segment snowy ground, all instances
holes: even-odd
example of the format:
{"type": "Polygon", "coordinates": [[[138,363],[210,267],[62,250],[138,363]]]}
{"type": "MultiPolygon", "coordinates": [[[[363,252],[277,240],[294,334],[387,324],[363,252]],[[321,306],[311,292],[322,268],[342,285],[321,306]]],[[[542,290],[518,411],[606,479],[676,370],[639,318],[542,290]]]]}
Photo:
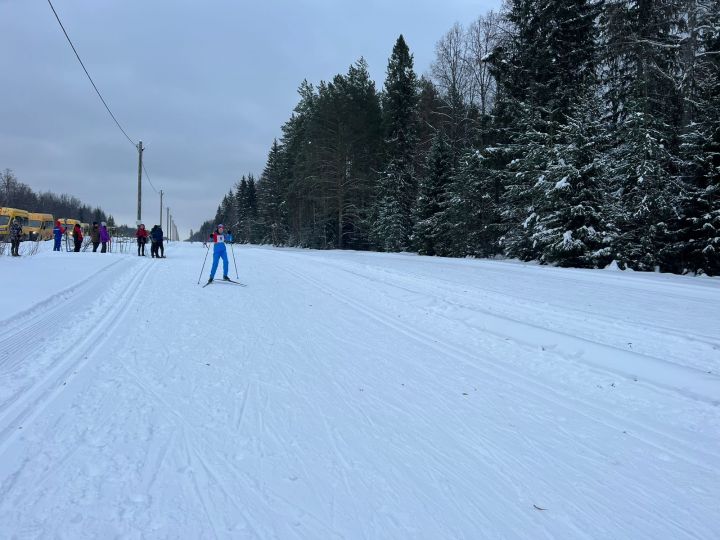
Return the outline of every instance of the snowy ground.
{"type": "Polygon", "coordinates": [[[124,538],[653,539],[718,539],[720,526],[720,279],[557,269],[516,263],[428,258],[404,255],[235,247],[243,288],[232,284],[196,285],[205,250],[199,245],[170,245],[166,261],[112,254],[44,252],[34,257],[0,259],[0,538],[124,538]]]}

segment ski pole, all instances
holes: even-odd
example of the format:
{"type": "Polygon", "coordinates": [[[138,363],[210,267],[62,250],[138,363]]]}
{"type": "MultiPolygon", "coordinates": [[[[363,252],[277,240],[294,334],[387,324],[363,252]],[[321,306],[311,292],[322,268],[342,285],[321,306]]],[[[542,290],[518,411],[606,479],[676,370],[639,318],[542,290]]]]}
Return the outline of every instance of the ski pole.
{"type": "Polygon", "coordinates": [[[206,263],[207,257],[209,253],[209,247],[207,247],[206,252],[206,253],[201,271],[200,275],[199,276],[197,284],[201,283],[200,282],[200,280],[204,271],[204,268],[206,263]]]}
{"type": "Polygon", "coordinates": [[[236,261],[234,253],[233,245],[231,242],[231,251],[236,272],[236,279],[239,279],[239,275],[238,273],[236,261]]]}

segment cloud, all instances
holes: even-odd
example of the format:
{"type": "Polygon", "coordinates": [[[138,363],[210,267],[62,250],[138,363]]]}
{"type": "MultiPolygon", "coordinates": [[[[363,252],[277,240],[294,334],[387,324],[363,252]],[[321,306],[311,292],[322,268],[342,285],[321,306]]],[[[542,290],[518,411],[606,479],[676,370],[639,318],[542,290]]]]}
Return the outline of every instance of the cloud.
{"type": "MultiPolygon", "coordinates": [[[[103,96],[131,138],[145,142],[145,164],[155,187],[164,189],[183,234],[214,215],[219,200],[244,173],[260,175],[273,139],[281,135],[281,125],[288,119],[297,100],[296,89],[304,78],[314,83],[331,78],[362,56],[367,59],[378,89],[382,87],[388,57],[397,36],[403,32],[415,57],[417,71],[424,72],[432,59],[435,43],[456,20],[467,23],[490,8],[498,8],[499,0],[484,5],[466,0],[409,0],[356,2],[351,0],[242,3],[224,0],[203,3],[173,0],[109,0],[97,3],[67,1],[55,7],[103,96]]],[[[0,55],[0,73],[4,74],[0,95],[0,166],[14,169],[20,180],[37,189],[66,190],[92,205],[98,204],[121,221],[135,222],[137,154],[107,114],[70,49],[48,6],[41,2],[0,0],[0,49],[14,53],[0,55]]],[[[159,207],[159,199],[149,185],[145,185],[145,209],[159,207]]]]}

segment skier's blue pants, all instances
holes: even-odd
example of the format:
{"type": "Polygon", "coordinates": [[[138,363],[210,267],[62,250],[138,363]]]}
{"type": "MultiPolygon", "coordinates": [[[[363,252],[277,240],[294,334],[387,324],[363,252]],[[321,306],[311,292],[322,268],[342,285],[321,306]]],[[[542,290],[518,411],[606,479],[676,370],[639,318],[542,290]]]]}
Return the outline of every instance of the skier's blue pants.
{"type": "Polygon", "coordinates": [[[226,247],[224,243],[219,243],[215,245],[213,255],[213,262],[210,275],[211,278],[214,278],[218,265],[220,257],[223,261],[223,276],[228,276],[228,270],[229,262],[228,260],[226,247]]]}
{"type": "Polygon", "coordinates": [[[55,239],[54,242],[54,246],[53,251],[60,251],[61,245],[61,239],[55,239]]]}

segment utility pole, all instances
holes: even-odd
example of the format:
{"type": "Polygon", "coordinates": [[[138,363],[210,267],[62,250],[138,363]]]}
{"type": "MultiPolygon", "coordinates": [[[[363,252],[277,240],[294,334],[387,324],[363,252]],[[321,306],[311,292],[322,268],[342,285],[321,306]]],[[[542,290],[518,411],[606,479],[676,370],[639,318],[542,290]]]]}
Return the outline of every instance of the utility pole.
{"type": "Polygon", "coordinates": [[[170,240],[170,214],[170,210],[168,206],[166,209],[166,217],[167,225],[165,230],[167,236],[169,242],[170,240]]]}
{"type": "Polygon", "coordinates": [[[163,191],[161,188],[160,193],[160,220],[158,223],[159,227],[162,227],[163,219],[163,191]]]}
{"type": "Polygon", "coordinates": [[[142,145],[142,141],[139,141],[137,147],[139,156],[138,169],[138,173],[137,212],[137,225],[139,226],[142,220],[141,215],[142,186],[142,154],[144,149],[142,145]]]}

